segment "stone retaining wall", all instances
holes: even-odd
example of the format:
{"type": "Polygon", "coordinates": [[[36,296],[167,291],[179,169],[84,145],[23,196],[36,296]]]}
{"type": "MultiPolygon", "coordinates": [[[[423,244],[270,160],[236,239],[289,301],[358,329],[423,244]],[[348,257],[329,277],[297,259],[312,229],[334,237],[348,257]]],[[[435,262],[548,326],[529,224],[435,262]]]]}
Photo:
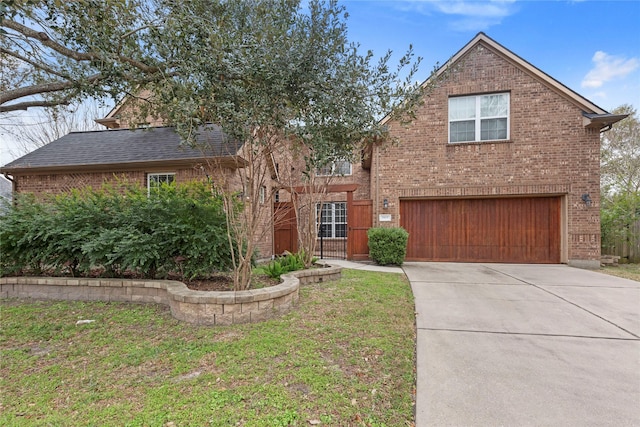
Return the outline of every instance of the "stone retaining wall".
{"type": "Polygon", "coordinates": [[[224,325],[259,322],[290,311],[298,301],[300,284],[314,283],[339,279],[341,275],[341,267],[327,267],[289,273],[282,276],[282,283],[276,286],[244,291],[228,292],[197,291],[188,289],[186,285],[178,281],[160,280],[97,279],[87,278],[0,277],[0,298],[26,298],[50,300],[107,301],[165,304],[169,306],[174,317],[185,322],[203,325],[224,325]]]}

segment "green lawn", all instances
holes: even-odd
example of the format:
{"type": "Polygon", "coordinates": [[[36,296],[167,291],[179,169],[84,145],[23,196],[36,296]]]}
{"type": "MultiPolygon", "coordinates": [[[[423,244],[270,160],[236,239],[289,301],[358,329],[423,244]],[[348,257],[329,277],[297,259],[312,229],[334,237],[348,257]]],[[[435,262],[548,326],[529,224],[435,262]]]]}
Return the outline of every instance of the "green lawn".
{"type": "Polygon", "coordinates": [[[135,426],[304,426],[320,424],[334,426],[411,426],[414,418],[414,304],[409,284],[403,275],[345,270],[341,281],[303,286],[298,306],[291,314],[264,323],[224,327],[200,327],[182,323],[172,318],[167,307],[110,303],[0,301],[0,426],[61,426],[112,425],[135,426]],[[76,325],[77,320],[96,320],[92,323],[76,325]]]}
{"type": "Polygon", "coordinates": [[[637,281],[640,281],[640,264],[621,264],[615,267],[611,266],[605,267],[599,270],[607,274],[608,274],[629,279],[637,281]]]}

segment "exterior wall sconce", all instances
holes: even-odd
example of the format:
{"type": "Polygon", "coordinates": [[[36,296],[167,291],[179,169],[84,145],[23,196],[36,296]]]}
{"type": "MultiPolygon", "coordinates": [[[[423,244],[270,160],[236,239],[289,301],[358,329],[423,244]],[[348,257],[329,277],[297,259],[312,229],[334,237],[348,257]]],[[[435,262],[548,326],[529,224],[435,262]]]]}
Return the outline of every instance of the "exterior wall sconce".
{"type": "Polygon", "coordinates": [[[387,198],[386,197],[383,201],[383,207],[384,209],[388,209],[389,207],[389,202],[387,198]]]}
{"type": "Polygon", "coordinates": [[[581,199],[585,204],[588,208],[589,207],[592,205],[592,200],[589,194],[587,193],[583,194],[582,193],[581,199]]]}

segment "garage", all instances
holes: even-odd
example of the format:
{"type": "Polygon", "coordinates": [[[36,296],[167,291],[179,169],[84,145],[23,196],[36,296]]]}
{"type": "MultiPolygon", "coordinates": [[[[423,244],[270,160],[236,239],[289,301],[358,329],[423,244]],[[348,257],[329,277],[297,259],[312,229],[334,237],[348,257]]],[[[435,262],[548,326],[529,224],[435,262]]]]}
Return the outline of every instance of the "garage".
{"type": "Polygon", "coordinates": [[[409,232],[409,236],[406,260],[413,261],[501,262],[508,263],[561,263],[561,197],[519,197],[513,198],[443,199],[435,200],[400,200],[400,224],[409,232]]]}

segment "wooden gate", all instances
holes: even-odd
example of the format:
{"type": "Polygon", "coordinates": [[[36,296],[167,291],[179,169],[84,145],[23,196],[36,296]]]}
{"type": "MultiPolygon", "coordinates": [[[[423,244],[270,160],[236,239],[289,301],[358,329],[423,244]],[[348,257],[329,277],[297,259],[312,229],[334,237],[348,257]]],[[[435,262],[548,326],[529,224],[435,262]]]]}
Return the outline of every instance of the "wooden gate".
{"type": "Polygon", "coordinates": [[[351,205],[351,210],[347,212],[348,220],[347,255],[347,259],[352,260],[363,260],[368,259],[369,255],[368,240],[367,233],[368,229],[372,227],[372,223],[373,205],[372,200],[354,200],[351,205]]]}
{"type": "MultiPolygon", "coordinates": [[[[348,204],[347,213],[348,229],[347,236],[347,259],[352,260],[363,260],[368,259],[369,253],[368,245],[367,230],[372,227],[372,211],[373,209],[372,200],[358,200],[352,201],[348,204]]],[[[294,253],[298,251],[298,237],[296,217],[293,203],[289,202],[282,202],[280,203],[274,203],[274,254],[279,255],[286,251],[294,253]]]]}
{"type": "Polygon", "coordinates": [[[286,251],[293,253],[297,252],[298,248],[298,237],[296,215],[293,203],[291,202],[280,202],[278,203],[274,203],[274,210],[273,214],[274,224],[274,254],[279,255],[286,251]]]}

